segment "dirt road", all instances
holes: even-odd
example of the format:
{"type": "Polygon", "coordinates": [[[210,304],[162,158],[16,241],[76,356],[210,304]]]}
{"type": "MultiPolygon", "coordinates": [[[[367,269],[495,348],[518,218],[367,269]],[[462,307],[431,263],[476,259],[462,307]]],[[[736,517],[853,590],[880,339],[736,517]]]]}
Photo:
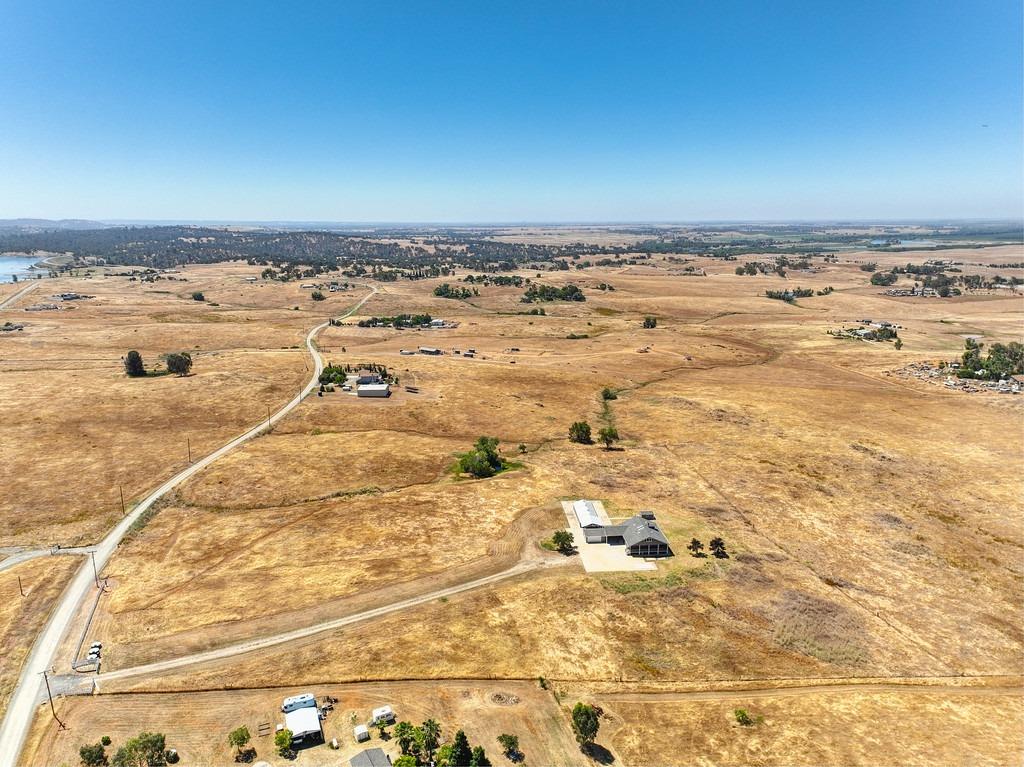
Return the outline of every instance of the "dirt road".
{"type": "MultiPolygon", "coordinates": [[[[95,587],[92,563],[86,562],[78,571],[55,607],[24,665],[17,685],[10,699],[0,732],[0,767],[15,767],[42,692],[42,672],[52,670],[58,645],[70,626],[82,602],[95,587]]],[[[145,513],[160,498],[226,454],[259,435],[289,414],[316,387],[323,368],[323,361],[314,339],[329,323],[325,322],[311,329],[305,339],[307,348],[314,362],[312,376],[300,393],[267,419],[172,477],[151,493],[114,527],[102,541],[95,546],[95,563],[98,570],[102,569],[134,522],[145,513]]],[[[342,315],[342,319],[358,311],[367,300],[377,293],[377,289],[371,286],[371,292],[342,315]]]]}
{"type": "Polygon", "coordinates": [[[28,285],[0,302],[0,309],[4,309],[18,301],[23,296],[35,289],[38,285],[38,283],[33,283],[28,285]]]}
{"type": "Polygon", "coordinates": [[[216,649],[102,674],[96,680],[98,690],[102,690],[102,684],[108,680],[156,674],[188,666],[225,659],[295,641],[376,618],[489,585],[541,568],[562,566],[570,563],[569,559],[540,559],[530,558],[519,562],[506,570],[476,579],[361,612],[274,635],[253,639],[216,649]]]}

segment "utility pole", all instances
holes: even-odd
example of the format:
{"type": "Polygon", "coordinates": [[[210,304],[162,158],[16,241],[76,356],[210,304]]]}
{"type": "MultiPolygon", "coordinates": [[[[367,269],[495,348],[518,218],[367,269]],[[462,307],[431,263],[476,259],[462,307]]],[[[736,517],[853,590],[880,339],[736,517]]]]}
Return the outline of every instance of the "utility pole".
{"type": "Polygon", "coordinates": [[[26,595],[24,591],[21,577],[19,574],[18,579],[19,591],[22,597],[25,597],[26,595]]]}
{"type": "Polygon", "coordinates": [[[188,463],[190,464],[192,463],[191,454],[190,443],[190,439],[191,438],[187,437],[187,445],[188,459],[188,463]]]}
{"type": "Polygon", "coordinates": [[[94,571],[95,582],[97,589],[101,588],[100,583],[98,577],[98,571],[96,566],[95,557],[95,550],[90,551],[90,555],[94,571]]]}
{"type": "Polygon", "coordinates": [[[119,485],[119,490],[122,512],[122,516],[126,516],[126,510],[123,492],[123,489],[121,485],[119,485]]]}
{"type": "Polygon", "coordinates": [[[48,682],[47,671],[45,670],[41,672],[43,675],[51,710],[53,717],[58,723],[61,730],[66,730],[64,723],[59,718],[56,713],[50,688],[48,682]]]}
{"type": "Polygon", "coordinates": [[[269,404],[267,407],[267,425],[268,429],[270,428],[271,418],[271,410],[269,404]]]}

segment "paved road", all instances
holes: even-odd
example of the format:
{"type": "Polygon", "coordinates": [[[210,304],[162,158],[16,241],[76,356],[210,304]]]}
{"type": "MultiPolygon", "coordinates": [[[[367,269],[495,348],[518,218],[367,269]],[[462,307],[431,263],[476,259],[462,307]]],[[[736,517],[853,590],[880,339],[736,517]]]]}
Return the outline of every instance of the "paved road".
{"type": "Polygon", "coordinates": [[[347,616],[303,627],[275,635],[253,639],[216,649],[101,674],[96,679],[98,689],[108,680],[156,674],[201,663],[219,660],[268,648],[379,617],[492,584],[537,569],[562,566],[571,562],[567,559],[553,560],[527,559],[519,562],[506,570],[476,579],[347,616]]]}
{"type": "Polygon", "coordinates": [[[54,551],[48,548],[44,549],[29,549],[16,552],[7,557],[0,562],[0,572],[32,559],[53,554],[54,555],[86,555],[95,548],[91,546],[81,546],[79,547],[70,547],[58,549],[54,551]]]}
{"type": "Polygon", "coordinates": [[[33,290],[38,286],[38,282],[33,283],[28,285],[0,302],[0,309],[4,309],[9,305],[14,303],[22,297],[33,290]]]}
{"type": "MultiPolygon", "coordinates": [[[[42,692],[42,672],[52,668],[59,643],[71,624],[82,602],[94,588],[92,564],[86,563],[76,574],[52,612],[46,626],[38,637],[24,665],[17,685],[10,699],[0,732],[0,767],[16,767],[17,762],[42,692]]],[[[318,378],[323,369],[323,360],[315,345],[315,336],[330,323],[325,322],[310,330],[306,338],[306,345],[314,362],[314,369],[310,380],[299,394],[269,418],[169,479],[149,495],[118,523],[104,539],[95,546],[96,568],[102,569],[132,524],[161,497],[217,460],[258,435],[291,412],[318,384],[318,378]]],[[[340,317],[347,317],[356,312],[378,290],[371,286],[371,292],[340,317]]]]}

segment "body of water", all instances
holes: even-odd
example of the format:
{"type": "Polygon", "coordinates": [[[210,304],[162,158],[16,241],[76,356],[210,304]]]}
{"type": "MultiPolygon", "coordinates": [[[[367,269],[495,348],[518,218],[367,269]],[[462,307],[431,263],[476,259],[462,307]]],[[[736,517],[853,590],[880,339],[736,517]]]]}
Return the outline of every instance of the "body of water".
{"type": "Polygon", "coordinates": [[[8,282],[12,282],[16,274],[19,280],[26,279],[32,274],[27,270],[31,265],[39,261],[39,257],[27,256],[18,256],[0,255],[0,283],[8,282]]]}

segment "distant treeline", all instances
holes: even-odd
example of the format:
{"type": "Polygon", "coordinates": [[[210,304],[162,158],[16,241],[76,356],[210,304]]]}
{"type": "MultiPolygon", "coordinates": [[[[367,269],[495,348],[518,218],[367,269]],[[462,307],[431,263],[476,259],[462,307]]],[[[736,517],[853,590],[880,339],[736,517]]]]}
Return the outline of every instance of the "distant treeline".
{"type": "Polygon", "coordinates": [[[116,227],[92,230],[60,230],[26,233],[0,232],[0,252],[54,252],[106,259],[107,263],[163,268],[176,266],[242,260],[271,269],[266,278],[289,279],[298,264],[318,272],[330,269],[344,269],[354,277],[369,274],[382,281],[447,276],[457,266],[484,272],[510,271],[523,266],[548,270],[569,268],[566,260],[595,255],[616,255],[626,252],[624,248],[577,243],[556,246],[498,241],[460,235],[435,234],[398,243],[380,236],[323,231],[267,230],[243,231],[206,227],[180,226],[116,227]]]}

